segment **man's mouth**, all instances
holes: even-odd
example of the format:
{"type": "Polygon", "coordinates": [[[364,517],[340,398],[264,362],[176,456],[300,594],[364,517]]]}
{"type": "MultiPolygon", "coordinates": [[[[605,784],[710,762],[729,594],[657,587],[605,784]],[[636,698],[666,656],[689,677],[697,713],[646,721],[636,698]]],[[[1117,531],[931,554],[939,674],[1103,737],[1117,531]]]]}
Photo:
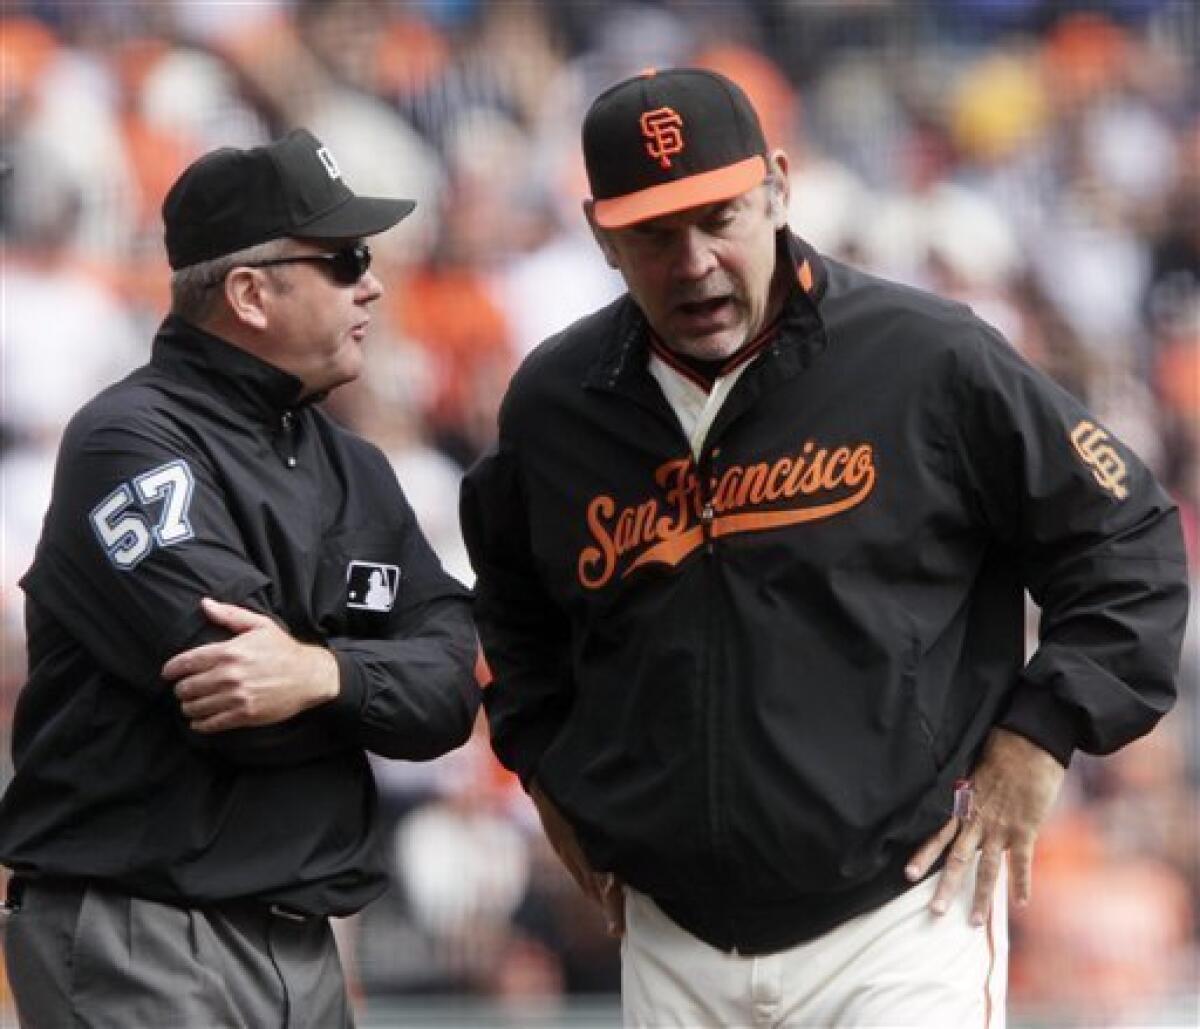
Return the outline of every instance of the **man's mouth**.
{"type": "Polygon", "coordinates": [[[686,316],[698,318],[712,317],[721,313],[732,301],[731,296],[722,296],[693,301],[683,302],[677,305],[677,309],[686,316]]]}

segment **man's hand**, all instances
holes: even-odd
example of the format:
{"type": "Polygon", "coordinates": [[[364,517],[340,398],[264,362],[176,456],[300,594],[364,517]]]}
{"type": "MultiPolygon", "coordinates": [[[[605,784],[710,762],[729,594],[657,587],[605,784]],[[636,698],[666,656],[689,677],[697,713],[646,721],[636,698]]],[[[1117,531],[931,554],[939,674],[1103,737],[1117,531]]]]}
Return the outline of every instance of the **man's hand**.
{"type": "Polygon", "coordinates": [[[911,881],[921,879],[946,848],[950,848],[931,907],[935,914],[944,914],[963,881],[977,851],[982,851],[978,864],[970,918],[971,925],[982,926],[989,914],[1004,853],[1008,853],[1010,892],[1016,904],[1023,907],[1031,899],[1032,863],[1036,838],[1059,792],[1066,771],[1055,758],[1021,735],[998,728],[991,733],[981,761],[972,774],[973,814],[964,821],[953,817],[915,853],[905,871],[911,881]]]}
{"type": "Polygon", "coordinates": [[[557,855],[583,892],[598,903],[603,910],[609,936],[620,937],[624,932],[624,890],[622,884],[611,874],[599,873],[593,870],[577,840],[574,830],[537,784],[533,782],[530,787],[530,795],[534,802],[548,840],[557,855]]]}
{"type": "Polygon", "coordinates": [[[202,645],[174,656],[162,668],[163,679],[175,682],[175,693],[192,729],[203,734],[236,728],[280,723],[305,710],[337,697],[340,685],[336,660],[326,648],[298,643],[268,617],[246,609],[205,598],[200,603],[210,621],[236,634],[225,642],[202,645]]]}

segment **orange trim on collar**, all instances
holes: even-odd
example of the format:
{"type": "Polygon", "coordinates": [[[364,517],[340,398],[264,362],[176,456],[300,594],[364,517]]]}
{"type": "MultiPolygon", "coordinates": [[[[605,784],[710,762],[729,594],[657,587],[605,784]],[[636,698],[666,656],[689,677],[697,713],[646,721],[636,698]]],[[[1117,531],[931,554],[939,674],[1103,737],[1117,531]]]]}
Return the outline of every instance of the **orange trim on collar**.
{"type": "Polygon", "coordinates": [[[811,266],[806,257],[797,267],[797,278],[801,286],[805,292],[811,294],[814,283],[814,278],[811,266]]]}
{"type": "Polygon", "coordinates": [[[661,340],[657,335],[651,332],[649,338],[649,345],[651,352],[677,373],[707,393],[711,392],[712,382],[694,368],[683,361],[668,347],[661,340]]]}
{"type": "Polygon", "coordinates": [[[759,334],[731,356],[727,362],[720,368],[719,376],[726,375],[739,366],[749,361],[772,343],[778,335],[782,319],[782,315],[776,317],[773,321],[761,330],[759,334]]]}
{"type": "Polygon", "coordinates": [[[745,344],[718,368],[711,379],[681,358],[651,329],[648,334],[650,350],[671,368],[706,392],[710,392],[715,379],[725,376],[742,364],[746,363],[770,345],[778,336],[782,320],[781,314],[760,331],[758,335],[745,344]]]}

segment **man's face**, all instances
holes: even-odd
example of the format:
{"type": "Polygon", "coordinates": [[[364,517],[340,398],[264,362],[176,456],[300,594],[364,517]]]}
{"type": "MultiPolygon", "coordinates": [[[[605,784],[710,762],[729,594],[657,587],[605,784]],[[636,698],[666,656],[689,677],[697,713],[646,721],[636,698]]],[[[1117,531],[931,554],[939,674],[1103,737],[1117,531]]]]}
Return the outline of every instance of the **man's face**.
{"type": "Polygon", "coordinates": [[[771,160],[778,182],[767,182],[731,200],[697,207],[614,230],[592,227],[610,265],[621,272],[630,293],[659,337],[674,351],[700,359],[721,359],[733,354],[764,327],[772,311],[772,284],[776,260],[776,232],[786,224],[786,159],[778,152],[771,160]]]}
{"type": "MultiPolygon", "coordinates": [[[[266,299],[267,327],[259,357],[304,381],[304,395],[325,392],[359,377],[363,364],[363,346],[370,318],[367,306],[383,294],[383,286],[370,270],[350,285],[337,280],[328,265],[320,262],[299,261],[257,270],[268,275],[266,299]]],[[[290,240],[284,257],[332,253],[357,241],[320,241],[290,240]]]]}

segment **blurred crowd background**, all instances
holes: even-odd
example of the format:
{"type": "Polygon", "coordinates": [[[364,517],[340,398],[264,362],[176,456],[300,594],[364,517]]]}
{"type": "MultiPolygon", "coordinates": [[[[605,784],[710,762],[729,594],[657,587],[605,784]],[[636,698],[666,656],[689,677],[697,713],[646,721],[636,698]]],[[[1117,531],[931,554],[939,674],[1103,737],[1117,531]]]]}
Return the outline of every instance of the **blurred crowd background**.
{"type": "MultiPolygon", "coordinates": [[[[0,25],[0,159],[12,168],[1,185],[0,574],[0,787],[11,772],[7,735],[24,668],[20,579],[29,562],[47,500],[57,441],[70,414],[100,387],[143,361],[169,299],[158,206],[185,163],[218,144],[254,145],[303,124],[329,145],[356,192],[417,197],[420,209],[401,229],[373,242],[386,292],[373,322],[368,375],[332,398],[333,413],[385,449],[447,569],[471,583],[456,516],[459,475],[492,438],[498,401],[512,369],[541,339],[620,292],[589,236],[578,204],[587,191],[577,141],[582,111],[600,89],[649,65],[703,64],[739,80],[759,108],[770,140],[792,156],[792,227],[826,253],[965,301],[1137,450],[1183,509],[1194,582],[1200,575],[1200,5],[1190,0],[723,0],[640,3],[588,0],[4,0],[0,25]]],[[[366,1021],[434,996],[473,997],[498,1019],[566,1021],[590,999],[609,1002],[619,982],[616,947],[550,855],[522,790],[491,758],[482,724],[468,748],[430,765],[378,762],[393,890],[339,930],[366,1021]]],[[[1180,705],[1151,737],[1106,760],[1078,757],[1038,851],[1033,905],[1014,914],[1010,999],[1014,1026],[1200,1024],[1197,997],[1200,830],[1196,628],[1188,634],[1180,705]]]]}

